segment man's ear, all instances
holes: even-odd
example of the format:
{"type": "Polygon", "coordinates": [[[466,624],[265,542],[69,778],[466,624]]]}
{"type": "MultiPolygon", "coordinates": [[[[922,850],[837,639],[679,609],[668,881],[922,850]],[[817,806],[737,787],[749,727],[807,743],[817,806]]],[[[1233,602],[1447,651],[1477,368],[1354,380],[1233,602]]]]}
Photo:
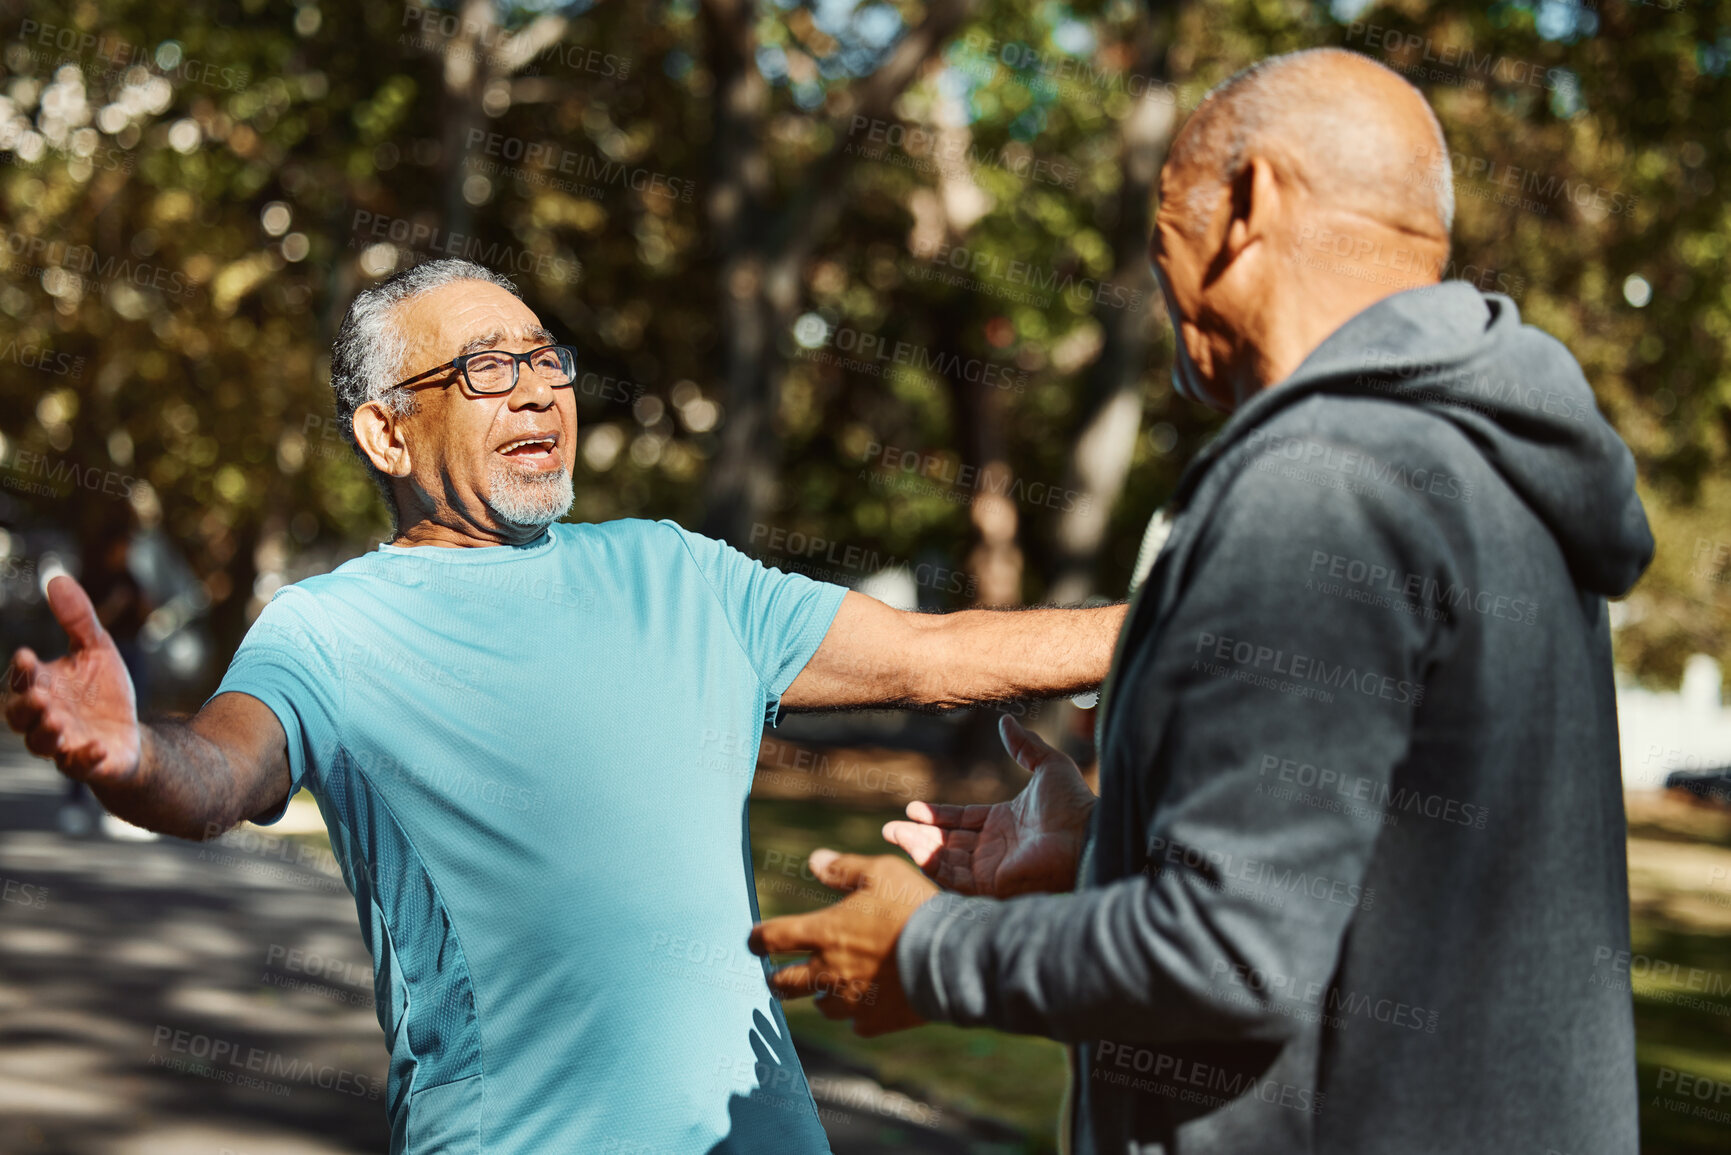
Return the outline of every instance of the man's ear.
{"type": "Polygon", "coordinates": [[[1281,215],[1288,190],[1282,188],[1273,166],[1265,156],[1252,155],[1232,183],[1229,192],[1230,214],[1221,256],[1224,264],[1234,260],[1246,249],[1258,242],[1267,242],[1272,238],[1274,225],[1281,215]]]}
{"type": "Polygon", "coordinates": [[[362,450],[376,467],[387,476],[406,477],[411,473],[411,457],[400,418],[386,409],[380,402],[370,401],[356,408],[353,420],[355,437],[362,450]]]}

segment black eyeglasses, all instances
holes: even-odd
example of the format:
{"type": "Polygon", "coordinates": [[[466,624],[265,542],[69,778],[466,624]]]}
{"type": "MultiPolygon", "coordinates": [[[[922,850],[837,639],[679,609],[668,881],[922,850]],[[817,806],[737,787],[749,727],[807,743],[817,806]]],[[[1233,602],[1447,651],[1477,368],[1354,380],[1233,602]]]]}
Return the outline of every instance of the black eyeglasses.
{"type": "Polygon", "coordinates": [[[532,372],[546,381],[553,388],[570,387],[575,380],[576,352],[570,346],[547,345],[521,353],[498,350],[485,350],[461,355],[446,363],[398,383],[393,388],[407,387],[435,374],[455,368],[470,391],[484,396],[510,393],[517,384],[521,365],[527,364],[532,372]]]}

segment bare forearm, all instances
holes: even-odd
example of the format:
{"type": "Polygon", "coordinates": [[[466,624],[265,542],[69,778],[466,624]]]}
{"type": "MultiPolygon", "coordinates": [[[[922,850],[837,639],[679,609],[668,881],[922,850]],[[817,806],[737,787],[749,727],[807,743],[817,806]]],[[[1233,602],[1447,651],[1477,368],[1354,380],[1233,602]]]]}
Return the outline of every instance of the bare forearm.
{"type": "Polygon", "coordinates": [[[1078,693],[1100,684],[1106,676],[1126,609],[1124,604],[1086,609],[976,610],[934,615],[898,610],[852,590],[843,601],[820,648],[781,697],[781,706],[791,710],[882,708],[937,710],[1078,693]]]}
{"type": "Polygon", "coordinates": [[[137,826],[186,839],[205,840],[225,831],[241,820],[264,809],[270,800],[252,797],[259,792],[236,769],[223,747],[194,729],[192,718],[164,718],[141,725],[139,770],[123,781],[90,785],[94,794],[107,810],[137,826]]]}
{"type": "Polygon", "coordinates": [[[930,616],[920,627],[936,631],[942,659],[931,666],[923,697],[936,706],[955,706],[1029,698],[1050,698],[1080,693],[1097,687],[1106,677],[1127,606],[1120,604],[1082,609],[974,610],[930,616]]]}

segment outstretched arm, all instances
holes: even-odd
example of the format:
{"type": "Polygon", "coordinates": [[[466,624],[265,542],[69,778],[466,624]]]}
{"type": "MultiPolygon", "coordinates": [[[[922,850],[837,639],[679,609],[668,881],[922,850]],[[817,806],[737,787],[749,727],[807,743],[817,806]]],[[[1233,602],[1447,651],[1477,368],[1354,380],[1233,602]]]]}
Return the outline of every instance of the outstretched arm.
{"type": "Polygon", "coordinates": [[[8,726],[25,736],[27,749],[53,760],[64,775],[85,783],[109,811],[138,826],[187,839],[208,839],[243,819],[279,808],[288,793],[290,775],[284,730],[272,711],[256,699],[236,692],[218,695],[195,716],[140,723],[131,681],[110,635],[100,626],[88,597],[75,580],[61,575],[48,584],[49,607],[69,637],[68,656],[45,664],[28,647],[17,650],[5,675],[4,712],[8,726]]]}
{"type": "Polygon", "coordinates": [[[939,615],[896,610],[868,596],[849,591],[816,653],[781,698],[782,707],[794,711],[874,706],[937,709],[1069,695],[1093,689],[1105,679],[1126,608],[1123,604],[1083,609],[974,610],[939,615]]]}

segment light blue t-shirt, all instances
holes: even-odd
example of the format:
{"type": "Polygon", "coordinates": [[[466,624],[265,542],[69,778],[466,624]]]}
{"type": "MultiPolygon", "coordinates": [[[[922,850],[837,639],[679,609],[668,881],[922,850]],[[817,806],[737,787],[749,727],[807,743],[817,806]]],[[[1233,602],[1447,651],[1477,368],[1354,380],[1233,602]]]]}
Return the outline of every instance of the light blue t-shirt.
{"type": "Polygon", "coordinates": [[[778,571],[670,521],[618,520],[597,525],[555,524],[531,545],[465,548],[387,546],[277,592],[240,646],[217,692],[244,691],[272,708],[285,729],[293,782],[317,797],[374,960],[377,1009],[391,1055],[387,1099],[394,1155],[701,1155],[829,1152],[781,1011],[745,941],[756,914],[746,802],[764,724],[825,636],[846,589],[778,571]]]}

